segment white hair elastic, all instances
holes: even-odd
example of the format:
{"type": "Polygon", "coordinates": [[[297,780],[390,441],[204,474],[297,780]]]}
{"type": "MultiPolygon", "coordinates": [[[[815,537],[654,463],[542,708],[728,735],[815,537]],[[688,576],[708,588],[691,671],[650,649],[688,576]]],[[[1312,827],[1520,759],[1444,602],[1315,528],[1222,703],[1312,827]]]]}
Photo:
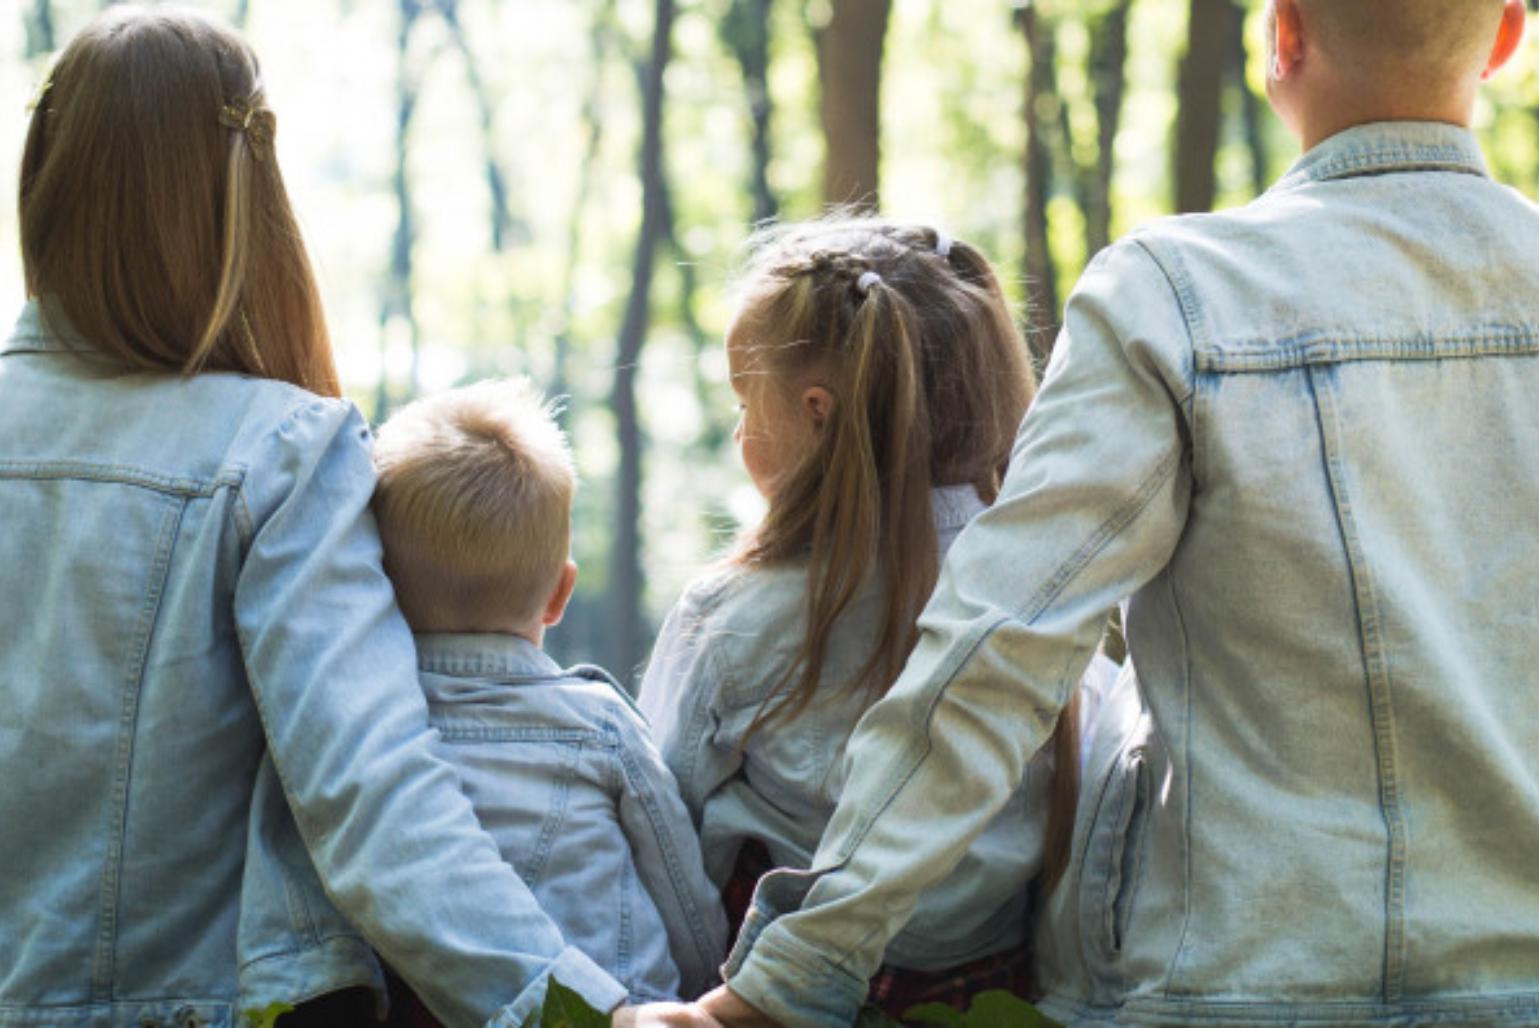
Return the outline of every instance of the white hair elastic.
{"type": "Polygon", "coordinates": [[[936,239],[934,252],[943,259],[948,259],[954,242],[952,238],[946,233],[940,229],[936,229],[936,239]]]}
{"type": "Polygon", "coordinates": [[[857,281],[857,287],[864,294],[869,293],[872,286],[882,281],[881,277],[877,272],[868,270],[861,275],[857,281]]]}

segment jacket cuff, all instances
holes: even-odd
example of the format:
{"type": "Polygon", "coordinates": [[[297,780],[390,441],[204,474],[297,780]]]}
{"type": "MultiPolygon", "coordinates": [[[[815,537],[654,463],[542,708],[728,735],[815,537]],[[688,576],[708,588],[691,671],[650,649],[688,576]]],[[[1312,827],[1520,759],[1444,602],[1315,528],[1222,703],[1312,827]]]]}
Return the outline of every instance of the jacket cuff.
{"type": "Polygon", "coordinates": [[[377,959],[366,943],[354,936],[335,936],[314,945],[254,959],[241,966],[238,973],[237,1015],[244,1018],[248,1012],[265,1010],[274,1004],[298,1004],[326,994],[354,987],[367,987],[374,995],[377,1014],[382,1018],[388,1007],[388,998],[384,977],[377,959]]]}
{"type": "Polygon", "coordinates": [[[778,921],[782,914],[795,911],[823,872],[783,871],[767,874],[756,890],[753,905],[722,971],[731,991],[787,1028],[845,1028],[854,1021],[868,993],[869,982],[844,970],[841,963],[807,945],[778,921]]]}
{"type": "Polygon", "coordinates": [[[567,946],[550,964],[544,973],[532,983],[515,999],[485,1023],[485,1028],[522,1028],[527,1024],[540,1025],[539,1016],[544,1003],[547,983],[552,978],[578,994],[596,1011],[608,1013],[628,999],[627,990],[585,954],[574,947],[567,946]]]}

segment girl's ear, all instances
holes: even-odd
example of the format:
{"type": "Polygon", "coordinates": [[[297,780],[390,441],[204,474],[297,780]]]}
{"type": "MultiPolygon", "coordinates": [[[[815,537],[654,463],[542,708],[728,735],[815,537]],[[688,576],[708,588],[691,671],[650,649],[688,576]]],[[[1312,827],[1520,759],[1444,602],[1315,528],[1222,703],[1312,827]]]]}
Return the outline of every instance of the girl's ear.
{"type": "Polygon", "coordinates": [[[821,386],[810,386],[802,394],[802,409],[811,419],[815,428],[821,428],[832,415],[836,404],[835,396],[826,388],[821,386]]]}

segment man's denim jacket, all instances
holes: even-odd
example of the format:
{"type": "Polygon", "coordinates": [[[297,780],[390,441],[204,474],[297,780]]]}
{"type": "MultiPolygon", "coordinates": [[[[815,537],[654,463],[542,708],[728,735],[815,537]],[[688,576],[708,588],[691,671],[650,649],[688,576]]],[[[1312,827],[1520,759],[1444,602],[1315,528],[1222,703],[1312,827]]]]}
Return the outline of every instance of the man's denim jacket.
{"type": "Polygon", "coordinates": [[[524,1024],[554,975],[605,1009],[624,999],[624,989],[563,938],[478,824],[451,768],[434,755],[410,634],[396,607],[368,506],[374,482],[367,425],[353,407],[278,383],[225,374],[131,374],[106,364],[70,332],[49,330],[30,303],[0,357],[0,892],[0,1025],[116,1026],[231,1024],[242,1010],[350,984],[378,984],[377,964],[350,926],[326,915],[330,898],[450,1025],[524,1024]]]}
{"type": "MultiPolygon", "coordinates": [[[[801,563],[765,568],[730,568],[694,583],[664,624],[638,696],[699,827],[709,873],[723,886],[745,840],[762,841],[777,867],[807,868],[843,787],[845,744],[872,698],[868,693],[846,689],[876,645],[882,596],[879,581],[869,581],[837,624],[823,665],[823,694],[797,719],[747,731],[767,700],[783,689],[806,631],[807,568],[801,563]]],[[[1046,749],[1031,761],[1004,809],[995,816],[950,875],[927,890],[910,922],[887,944],[884,962],[898,967],[935,972],[1022,945],[1026,937],[1030,883],[1039,870],[1053,773],[1052,752],[1046,749]]],[[[985,506],[972,485],[933,489],[932,506],[941,553],[985,506]]]]}
{"type": "Polygon", "coordinates": [[[1532,523],[1539,508],[1539,208],[1488,178],[1472,134],[1447,124],[1386,123],[1348,129],[1311,150],[1271,192],[1238,211],[1160,221],[1101,253],[1075,290],[1042,391],[1021,429],[1001,500],[965,529],[949,555],[908,670],[850,742],[846,788],[810,873],[770,876],[728,966],[732,987],[789,1025],[844,1025],[920,891],[947,874],[1011,794],[1093,651],[1104,611],[1130,595],[1126,630],[1150,716],[1142,729],[1135,718],[1084,794],[1075,868],[1052,898],[1038,946],[1047,1012],[1070,1021],[1120,1018],[1130,1023],[1539,1023],[1539,555],[1532,523]]]}
{"type": "Polygon", "coordinates": [[[592,667],[563,670],[537,646],[516,636],[429,634],[416,636],[422,684],[439,741],[435,751],[455,767],[481,821],[565,938],[627,987],[632,1002],[696,997],[720,982],[718,968],[726,950],[726,921],[717,891],[706,878],[696,834],[675,783],[634,703],[606,673],[592,667]]]}

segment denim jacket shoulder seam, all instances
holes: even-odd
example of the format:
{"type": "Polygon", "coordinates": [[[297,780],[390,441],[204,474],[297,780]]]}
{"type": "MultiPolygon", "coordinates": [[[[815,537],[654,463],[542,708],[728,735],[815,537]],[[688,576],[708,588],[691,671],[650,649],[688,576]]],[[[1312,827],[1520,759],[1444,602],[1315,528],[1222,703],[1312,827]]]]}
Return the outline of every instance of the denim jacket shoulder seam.
{"type": "Polygon", "coordinates": [[[1181,355],[1182,395],[1175,399],[1179,406],[1186,406],[1195,392],[1195,365],[1198,346],[1199,326],[1203,328],[1202,335],[1206,337],[1206,323],[1194,286],[1177,249],[1173,244],[1168,247],[1148,234],[1133,237],[1132,243],[1145,254],[1160,272],[1175,299],[1187,337],[1186,344],[1181,355]],[[1162,259],[1160,251],[1169,251],[1162,259]]]}

